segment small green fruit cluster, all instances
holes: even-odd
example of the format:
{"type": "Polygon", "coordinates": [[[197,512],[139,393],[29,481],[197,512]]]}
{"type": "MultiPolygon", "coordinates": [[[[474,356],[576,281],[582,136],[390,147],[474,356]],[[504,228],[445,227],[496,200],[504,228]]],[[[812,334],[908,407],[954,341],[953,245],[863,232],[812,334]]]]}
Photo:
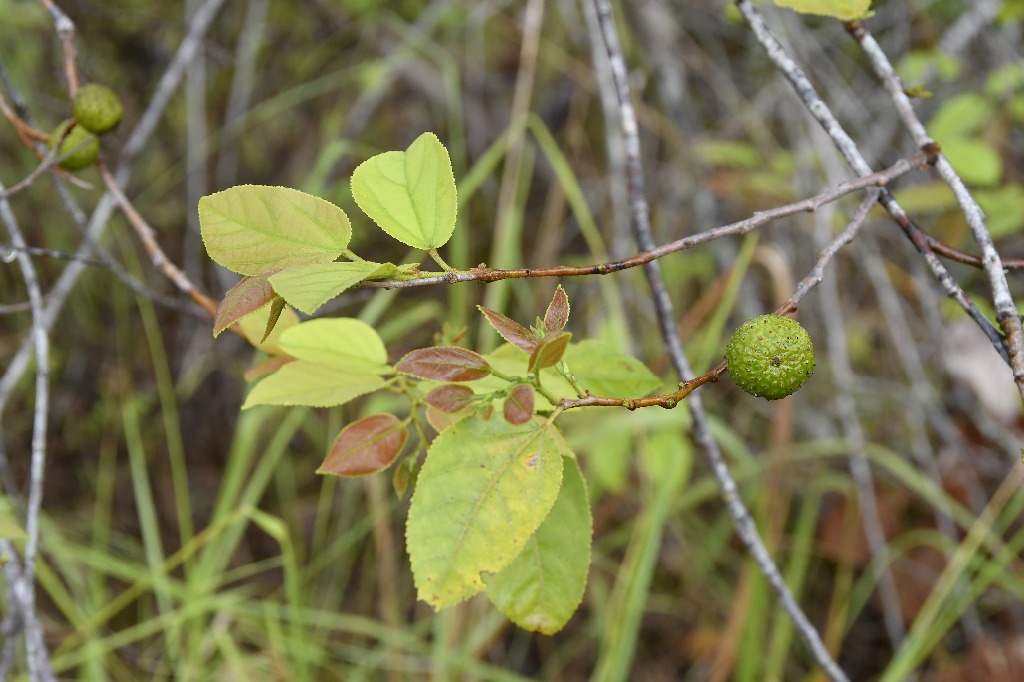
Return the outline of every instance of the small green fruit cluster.
{"type": "Polygon", "coordinates": [[[61,159],[59,165],[66,170],[73,171],[84,169],[94,162],[99,152],[100,146],[99,138],[80,125],[75,125],[74,119],[66,119],[50,134],[49,145],[51,150],[63,136],[58,155],[61,159]],[[73,126],[64,138],[64,133],[71,125],[73,126]]]}
{"type": "Polygon", "coordinates": [[[84,169],[94,162],[99,152],[100,144],[97,135],[102,135],[114,129],[119,123],[123,114],[123,108],[116,94],[108,87],[96,84],[88,84],[79,89],[72,103],[74,118],[63,121],[51,134],[49,143],[51,150],[63,136],[68,127],[74,125],[61,144],[58,154],[63,158],[59,165],[66,170],[73,171],[84,169]]]}
{"type": "Polygon", "coordinates": [[[123,112],[122,104],[114,91],[107,86],[96,84],[87,84],[79,89],[72,103],[72,111],[76,120],[89,131],[97,135],[102,135],[114,129],[120,122],[123,112]]]}
{"type": "Polygon", "coordinates": [[[747,393],[771,400],[783,398],[790,395],[802,386],[814,370],[815,362],[813,344],[806,330],[797,322],[789,318],[770,314],[753,318],[740,326],[729,341],[726,351],[729,372],[736,384],[747,393]]]}

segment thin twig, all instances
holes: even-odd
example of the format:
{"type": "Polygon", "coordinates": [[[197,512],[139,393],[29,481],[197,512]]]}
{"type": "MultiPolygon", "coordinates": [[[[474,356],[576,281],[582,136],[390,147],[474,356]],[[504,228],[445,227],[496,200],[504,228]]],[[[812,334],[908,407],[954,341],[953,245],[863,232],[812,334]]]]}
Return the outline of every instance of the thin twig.
{"type": "MultiPolygon", "coordinates": [[[[871,174],[872,170],[852,139],[845,131],[827,105],[818,94],[803,71],[789,55],[771,32],[760,13],[754,8],[749,0],[736,0],[736,4],[769,58],[790,83],[810,113],[819,123],[856,173],[863,176],[871,174]]],[[[1003,337],[966,294],[937,257],[924,233],[909,217],[892,195],[884,188],[880,193],[879,201],[890,214],[925,260],[934,277],[949,297],[955,300],[987,336],[994,347],[1009,365],[1009,354],[1003,337]]],[[[934,147],[923,150],[930,154],[938,151],[934,147]]]]}
{"type": "Polygon", "coordinates": [[[474,281],[487,282],[517,278],[558,277],[605,275],[640,266],[645,266],[667,255],[692,248],[726,236],[740,236],[777,220],[801,213],[813,212],[822,206],[859,190],[881,187],[924,164],[928,158],[925,153],[919,152],[908,158],[901,160],[889,168],[871,175],[845,182],[816,196],[756,213],[751,217],[676,240],[638,253],[628,258],[604,263],[575,266],[556,266],[544,268],[503,269],[484,267],[473,268],[467,271],[457,271],[406,280],[377,280],[360,282],[358,286],[362,288],[381,288],[390,289],[474,281]]]}
{"type": "MultiPolygon", "coordinates": [[[[588,393],[582,397],[574,399],[562,399],[559,404],[562,409],[593,406],[622,407],[631,410],[648,407],[659,407],[671,409],[679,405],[698,387],[718,380],[727,369],[727,364],[723,361],[712,370],[705,374],[680,384],[679,390],[668,394],[633,398],[620,398],[597,396],[588,393]]],[[[822,281],[824,272],[831,260],[841,248],[852,241],[864,223],[870,210],[877,201],[877,190],[874,190],[862,201],[848,225],[820,254],[815,266],[798,284],[792,295],[772,314],[785,315],[796,311],[800,302],[809,290],[822,281]]]]}
{"type": "Polygon", "coordinates": [[[715,382],[726,370],[726,363],[722,362],[713,370],[703,375],[681,383],[678,391],[669,394],[632,398],[617,398],[592,395],[588,392],[582,397],[574,399],[561,399],[558,406],[563,410],[581,407],[620,407],[632,410],[649,407],[661,407],[667,409],[671,409],[681,404],[694,390],[707,383],[715,382]]]}
{"type": "MultiPolygon", "coordinates": [[[[869,239],[860,241],[862,252],[861,266],[867,271],[867,279],[875,290],[886,323],[886,327],[894,348],[909,379],[909,399],[901,402],[906,410],[905,421],[910,439],[910,453],[920,468],[939,490],[942,486],[942,472],[926,426],[928,408],[942,402],[937,390],[928,379],[919,344],[905,342],[915,337],[908,323],[908,311],[904,309],[903,298],[896,291],[873,240],[869,239]]],[[[943,497],[933,502],[936,526],[948,541],[942,551],[950,558],[959,539],[948,501],[943,497]]],[[[972,603],[966,608],[961,620],[969,638],[980,636],[982,628],[976,606],[972,603]]],[[[958,483],[966,488],[970,488],[970,477],[962,477],[958,483]]],[[[936,431],[952,430],[952,425],[938,426],[936,431]]],[[[968,586],[964,580],[959,589],[966,590],[968,586]]],[[[951,442],[956,438],[946,436],[951,442]]]]}
{"type": "MultiPolygon", "coordinates": [[[[0,250],[8,250],[12,253],[24,253],[31,256],[39,256],[68,261],[77,261],[92,266],[105,268],[106,264],[100,261],[57,250],[30,246],[20,247],[10,244],[6,244],[0,243],[0,250]]],[[[4,200],[1,196],[0,200],[4,200]]]]}
{"type": "MultiPolygon", "coordinates": [[[[39,173],[49,168],[53,168],[63,177],[77,186],[87,189],[93,188],[90,184],[58,166],[54,166],[52,159],[60,148],[59,140],[54,145],[54,150],[48,150],[42,143],[48,141],[51,135],[36,129],[17,112],[7,101],[6,97],[0,91],[0,110],[15,129],[25,146],[32,150],[40,161],[40,166],[36,168],[39,173]]],[[[7,190],[9,195],[21,190],[20,183],[7,190]]],[[[11,84],[4,77],[3,84],[6,89],[11,90],[11,84]]],[[[63,130],[61,141],[70,131],[70,125],[63,130]]],[[[0,74],[5,73],[0,68],[0,74]]],[[[74,152],[70,149],[68,155],[74,152]]],[[[29,177],[34,179],[34,175],[29,177]]]]}
{"type": "MultiPolygon", "coordinates": [[[[30,334],[36,359],[36,375],[28,491],[25,519],[26,540],[23,558],[23,567],[20,585],[16,591],[20,593],[20,604],[23,626],[28,626],[35,622],[35,570],[39,544],[39,526],[45,468],[49,397],[49,337],[43,322],[43,299],[38,277],[32,259],[23,251],[27,245],[8,200],[0,197],[0,219],[4,224],[17,254],[17,259],[32,311],[32,328],[30,334]]],[[[53,678],[46,650],[36,633],[26,631],[25,644],[29,675],[32,679],[47,680],[53,678]]]]}
{"type": "MultiPolygon", "coordinates": [[[[934,164],[939,174],[951,189],[959,204],[981,253],[981,260],[992,291],[996,317],[1006,339],[1013,376],[1021,396],[1024,401],[1024,330],[1011,294],[1001,260],[985,222],[983,211],[943,154],[939,153],[934,164]]],[[[936,144],[918,117],[898,75],[879,45],[863,22],[852,22],[846,26],[866,54],[875,73],[889,94],[902,121],[920,149],[930,147],[936,144]]]]}
{"type": "Polygon", "coordinates": [[[0,641],[3,645],[0,649],[0,680],[6,681],[9,673],[13,668],[17,659],[19,635],[23,628],[23,612],[20,594],[18,589],[21,584],[20,562],[13,543],[5,538],[0,538],[0,555],[4,559],[2,567],[6,580],[8,600],[10,607],[0,623],[0,641]]]}
{"type": "MultiPolygon", "coordinates": [[[[26,525],[27,540],[24,558],[24,568],[17,588],[11,592],[12,602],[21,605],[21,628],[25,633],[30,678],[36,680],[53,680],[47,652],[34,610],[34,569],[39,540],[39,511],[41,502],[45,453],[45,423],[48,400],[47,385],[48,333],[75,283],[86,265],[79,261],[72,262],[64,271],[51,292],[45,307],[38,285],[29,273],[34,272],[28,255],[19,251],[19,258],[29,291],[33,312],[33,331],[11,359],[0,382],[0,416],[4,410],[11,393],[28,366],[32,355],[36,357],[36,395],[26,525]]],[[[182,72],[224,0],[209,0],[196,14],[182,43],[139,124],[132,133],[124,150],[128,152],[118,170],[118,187],[126,185],[131,173],[131,160],[149,140],[181,76],[182,72]]],[[[108,194],[100,198],[87,231],[90,239],[79,248],[79,257],[86,258],[91,250],[90,243],[105,229],[115,205],[112,196],[108,194]]],[[[57,28],[64,41],[66,36],[65,15],[60,11],[54,15],[58,20],[57,28]]],[[[69,91],[77,89],[77,74],[72,69],[69,73],[69,91]]],[[[0,667],[10,667],[7,655],[11,648],[5,644],[0,667]]],[[[0,441],[0,468],[6,472],[6,454],[0,441]]],[[[11,241],[18,247],[27,247],[23,240],[12,235],[11,241]]],[[[16,554],[7,559],[5,570],[15,565],[16,554]]],[[[0,204],[0,212],[11,213],[4,199],[0,204]]],[[[17,626],[17,622],[5,618],[4,627],[17,626]]],[[[34,148],[34,136],[28,136],[25,143],[34,148]]],[[[3,484],[8,485],[8,477],[5,472],[3,484]]],[[[65,55],[75,56],[72,51],[65,50],[65,55]]],[[[14,110],[5,106],[5,115],[14,110]]],[[[5,215],[4,222],[13,225],[5,215]]],[[[56,10],[48,0],[43,1],[56,10]]]]}
{"type": "MultiPolygon", "coordinates": [[[[45,257],[72,262],[76,262],[110,271],[134,292],[161,306],[187,314],[198,319],[208,320],[209,316],[206,310],[159,292],[136,279],[98,245],[93,245],[93,250],[102,258],[98,259],[84,256],[80,253],[70,253],[57,250],[34,247],[17,248],[9,244],[0,243],[0,260],[12,260],[15,253],[20,251],[32,256],[45,257]]],[[[0,314],[6,314],[29,311],[28,302],[0,306],[0,314]]],[[[50,295],[44,295],[44,300],[48,300],[50,295]]]]}
{"type": "Polygon", "coordinates": [[[798,284],[794,292],[787,300],[775,313],[779,315],[788,314],[796,311],[804,295],[813,287],[821,282],[826,268],[839,249],[851,242],[857,234],[865,221],[870,210],[878,199],[878,190],[871,190],[858,207],[846,228],[822,250],[813,268],[798,284]]]}
{"type": "Polygon", "coordinates": [[[98,161],[97,165],[105,185],[140,238],[154,266],[158,269],[181,290],[213,317],[216,317],[217,304],[194,286],[185,274],[165,254],[157,241],[153,230],[125,195],[109,170],[102,161],[98,161]]]}
{"type": "Polygon", "coordinates": [[[249,0],[234,55],[231,86],[220,134],[225,142],[219,152],[214,173],[214,184],[221,187],[232,185],[237,174],[238,156],[237,139],[245,123],[257,77],[257,58],[265,37],[268,0],[249,0]]]}
{"type": "MultiPolygon", "coordinates": [[[[982,259],[977,256],[952,247],[925,233],[924,240],[932,251],[936,254],[964,264],[979,268],[983,267],[982,259]]],[[[1003,267],[1009,270],[1024,269],[1024,259],[1019,259],[1003,258],[1002,263],[1003,267]]]]}
{"type": "Polygon", "coordinates": [[[73,99],[79,89],[79,81],[76,52],[74,41],[76,29],[73,21],[51,0],[40,0],[50,14],[61,43],[64,59],[65,78],[67,82],[69,97],[73,99]]]}
{"type": "MultiPolygon", "coordinates": [[[[51,168],[58,162],[58,156],[60,148],[59,142],[45,155],[41,161],[27,176],[17,183],[4,189],[0,194],[0,200],[6,200],[11,196],[28,188],[44,173],[51,168]]],[[[64,134],[65,138],[70,130],[69,127],[64,134]]]]}
{"type": "Polygon", "coordinates": [[[833,271],[832,276],[823,280],[818,301],[819,312],[825,329],[826,352],[835,388],[832,400],[849,453],[848,462],[850,473],[855,485],[860,511],[861,525],[872,556],[875,561],[873,575],[882,605],[883,622],[891,645],[896,650],[905,636],[899,606],[899,597],[889,564],[890,554],[879,511],[872,470],[866,454],[866,440],[857,407],[850,389],[853,383],[854,374],[850,363],[839,297],[836,275],[833,271]]]}
{"type": "MultiPolygon", "coordinates": [[[[139,123],[129,136],[129,143],[125,146],[133,152],[126,158],[123,154],[116,175],[119,187],[126,187],[133,168],[132,159],[149,141],[169,101],[170,96],[180,82],[184,69],[224,0],[208,0],[208,4],[196,13],[175,55],[160,81],[156,93],[147,107],[139,123]]],[[[79,277],[87,266],[79,261],[73,261],[61,274],[49,295],[43,321],[45,328],[50,329],[55,322],[69,294],[75,287],[79,277]]],[[[99,200],[89,220],[85,233],[85,241],[78,250],[78,254],[85,259],[92,250],[93,246],[105,230],[117,204],[111,193],[106,193],[99,200]]],[[[31,354],[31,344],[26,340],[11,359],[0,381],[0,415],[4,411],[8,398],[27,368],[31,354]]]]}
{"type": "MultiPolygon", "coordinates": [[[[693,393],[688,401],[693,421],[693,434],[698,446],[708,459],[730,513],[736,531],[779,599],[781,605],[808,646],[814,658],[833,681],[848,679],[828,651],[814,627],[796,601],[767,550],[749,513],[738,494],[738,490],[720,450],[711,433],[709,422],[698,393],[693,393]]],[[[599,82],[600,87],[614,87],[617,96],[619,120],[625,141],[630,200],[633,213],[633,229],[640,248],[650,250],[654,248],[649,222],[649,211],[645,197],[638,134],[623,55],[608,0],[593,0],[598,15],[602,39],[611,63],[612,83],[599,82]]],[[[669,300],[656,262],[645,264],[645,272],[651,285],[662,334],[677,372],[684,380],[693,375],[676,330],[669,300]]]]}
{"type": "Polygon", "coordinates": [[[209,0],[191,15],[187,32],[167,69],[159,81],[150,103],[124,145],[119,160],[117,178],[120,187],[125,187],[127,178],[120,176],[144,147],[154,132],[171,97],[179,85],[185,70],[202,44],[202,39],[225,0],[209,0]]]}

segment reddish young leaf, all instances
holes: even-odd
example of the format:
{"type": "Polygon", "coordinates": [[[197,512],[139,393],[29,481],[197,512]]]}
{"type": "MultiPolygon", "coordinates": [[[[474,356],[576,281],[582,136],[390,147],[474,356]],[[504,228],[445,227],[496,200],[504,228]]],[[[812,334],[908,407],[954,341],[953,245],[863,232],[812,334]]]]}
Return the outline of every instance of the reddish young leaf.
{"type": "Polygon", "coordinates": [[[239,282],[226,293],[217,310],[214,326],[214,337],[218,335],[240,319],[254,312],[268,303],[275,297],[275,293],[268,281],[268,277],[277,272],[276,270],[256,275],[243,277],[239,282]]]}
{"type": "Polygon", "coordinates": [[[389,414],[379,414],[362,419],[345,427],[339,434],[326,458],[316,473],[343,476],[360,476],[375,473],[388,467],[400,453],[408,436],[407,428],[399,419],[389,414]]]}
{"type": "Polygon", "coordinates": [[[572,337],[571,333],[565,332],[547,336],[531,355],[528,365],[528,371],[532,373],[554,365],[561,359],[572,337]]]}
{"type": "Polygon", "coordinates": [[[402,358],[395,367],[398,372],[426,379],[442,381],[470,381],[480,379],[490,374],[490,367],[484,358],[476,353],[459,347],[438,347],[415,350],[409,353],[402,358]]]}
{"type": "Polygon", "coordinates": [[[524,326],[502,314],[479,305],[479,310],[485,315],[490,323],[505,340],[528,353],[533,353],[540,342],[536,335],[524,326]]]}
{"type": "Polygon", "coordinates": [[[534,409],[534,391],[531,385],[525,384],[518,384],[511,391],[507,397],[504,404],[504,417],[510,424],[518,425],[524,424],[532,418],[534,409]]]}
{"type": "Polygon", "coordinates": [[[475,394],[469,387],[455,384],[446,384],[432,389],[423,399],[429,405],[445,413],[455,413],[470,405],[475,394]]]}
{"type": "Polygon", "coordinates": [[[558,285],[551,301],[547,309],[544,320],[545,329],[549,332],[557,332],[562,330],[566,325],[568,321],[570,308],[568,298],[562,286],[558,285]]]}

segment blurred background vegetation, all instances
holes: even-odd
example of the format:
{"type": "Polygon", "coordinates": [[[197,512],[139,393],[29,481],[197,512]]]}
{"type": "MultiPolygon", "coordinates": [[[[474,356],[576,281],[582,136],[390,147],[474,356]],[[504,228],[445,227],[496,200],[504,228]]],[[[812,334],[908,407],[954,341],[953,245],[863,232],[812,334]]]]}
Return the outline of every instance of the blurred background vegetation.
{"type": "MultiPolygon", "coordinates": [[[[181,304],[173,307],[135,293],[107,268],[90,267],[78,278],[52,333],[52,397],[38,584],[39,610],[59,679],[823,680],[737,539],[710,473],[687,437],[687,411],[578,410],[563,419],[588,479],[595,523],[594,561],[584,603],[564,631],[550,638],[513,628],[481,597],[437,615],[416,600],[404,552],[405,501],[394,495],[388,475],[339,482],[313,474],[340,426],[374,407],[357,402],[334,410],[257,408],[240,414],[252,349],[230,334],[213,341],[210,324],[159,273],[124,219],[115,213],[99,240],[135,277],[181,304]]],[[[382,237],[351,200],[347,178],[357,163],[382,150],[403,149],[424,130],[435,131],[450,151],[460,192],[459,226],[444,258],[457,267],[580,264],[632,254],[622,160],[607,150],[620,133],[606,117],[595,82],[590,4],[567,0],[344,0],[299,2],[224,2],[154,134],[137,158],[127,192],[172,260],[215,299],[236,281],[204,257],[195,204],[202,195],[241,183],[287,185],[342,205],[354,220],[353,250],[380,262],[419,259],[382,237]]],[[[1017,492],[1024,425],[1008,367],[942,292],[896,226],[879,210],[798,312],[818,346],[818,370],[803,390],[779,404],[755,400],[724,380],[701,389],[713,426],[767,543],[798,599],[851,679],[864,680],[916,667],[922,680],[1024,680],[1024,493],[1017,492]],[[862,532],[857,483],[871,488],[892,572],[862,532]],[[898,600],[879,598],[879,575],[888,575],[898,600]],[[851,474],[851,460],[870,461],[870,479],[851,474]]],[[[655,236],[662,243],[830,188],[851,175],[728,2],[643,0],[615,5],[636,99],[655,236]]],[[[1018,256],[1024,222],[1024,69],[1021,58],[1022,2],[878,1],[869,25],[908,83],[931,91],[917,108],[985,208],[1001,255],[1018,256]]],[[[784,301],[860,200],[854,196],[828,208],[668,257],[662,262],[691,362],[699,374],[717,365],[732,328],[784,301]]],[[[112,167],[187,31],[188,16],[206,3],[66,0],[60,6],[74,19],[82,80],[106,83],[123,98],[126,120],[103,143],[112,167]]],[[[763,11],[876,169],[916,151],[862,55],[838,21],[802,16],[761,3],[763,11]]],[[[334,301],[328,314],[358,317],[376,325],[394,357],[432,342],[446,322],[480,350],[498,342],[474,312],[478,302],[525,321],[542,312],[557,282],[534,280],[389,292],[355,290],[334,301]]],[[[41,2],[0,0],[0,64],[35,126],[49,131],[70,112],[59,40],[41,2]]],[[[567,281],[575,339],[600,338],[628,350],[673,384],[643,277],[636,271],[567,281]]],[[[10,201],[32,246],[74,253],[83,239],[47,175],[10,201]]],[[[898,181],[896,195],[926,231],[950,245],[971,251],[970,233],[947,188],[923,171],[898,181]]],[[[20,487],[28,477],[34,379],[23,375],[2,416],[9,472],[20,487]]],[[[1,180],[10,187],[38,163],[7,124],[0,126],[1,180]]],[[[28,339],[29,313],[15,309],[0,317],[0,367],[28,339]]],[[[949,263],[962,288],[986,311],[989,294],[982,271],[949,263]]],[[[70,192],[89,213],[103,192],[91,168],[70,192]]],[[[5,306],[27,300],[19,272],[11,264],[0,269],[5,306]]],[[[34,259],[47,292],[69,263],[40,256],[34,259]]],[[[20,522],[0,497],[0,532],[17,540],[20,522]]]]}

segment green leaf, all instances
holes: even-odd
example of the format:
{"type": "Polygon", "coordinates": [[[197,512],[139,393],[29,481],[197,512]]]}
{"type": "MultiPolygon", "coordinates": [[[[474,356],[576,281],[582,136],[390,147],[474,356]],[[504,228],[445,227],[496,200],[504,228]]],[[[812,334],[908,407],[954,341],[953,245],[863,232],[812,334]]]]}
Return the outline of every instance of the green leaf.
{"type": "Polygon", "coordinates": [[[994,107],[988,99],[976,93],[965,93],[953,97],[946,101],[930,120],[927,127],[928,133],[944,147],[950,139],[970,136],[988,124],[994,115],[994,107]]]}
{"type": "Polygon", "coordinates": [[[944,182],[936,181],[925,184],[896,189],[893,194],[904,210],[911,214],[918,213],[935,213],[954,208],[958,205],[955,196],[944,182]]]}
{"type": "Polygon", "coordinates": [[[435,249],[447,243],[455,227],[457,205],[455,180],[447,150],[433,133],[423,133],[404,152],[392,151],[377,155],[360,164],[352,174],[351,183],[353,197],[360,208],[390,236],[407,245],[424,250],[435,249]]]}
{"type": "Polygon", "coordinates": [[[975,197],[986,216],[987,224],[990,233],[993,238],[999,238],[1015,232],[1020,232],[1024,222],[1024,189],[1019,185],[1012,184],[997,189],[989,190],[979,190],[974,193],[975,197]]]}
{"type": "Polygon", "coordinates": [[[934,93],[927,89],[927,87],[922,83],[916,84],[904,87],[904,91],[907,96],[911,98],[926,99],[933,97],[934,93]]]}
{"type": "Polygon", "coordinates": [[[689,477],[692,466],[693,454],[689,438],[681,429],[661,429],[651,434],[647,441],[647,447],[641,450],[651,480],[659,481],[659,485],[677,491],[682,489],[689,477]]]}
{"type": "Polygon", "coordinates": [[[997,184],[1001,178],[1003,169],[1002,160],[997,150],[986,142],[977,139],[955,138],[941,143],[942,152],[964,182],[976,186],[991,186],[997,184]]]}
{"type": "Polygon", "coordinates": [[[709,165],[751,169],[763,166],[765,162],[764,156],[758,148],[751,143],[738,141],[709,139],[698,142],[695,146],[695,150],[700,160],[709,165]]]}
{"type": "MultiPolygon", "coordinates": [[[[0,537],[7,539],[19,546],[28,538],[9,499],[5,496],[0,496],[0,537]]],[[[0,559],[2,559],[2,554],[0,554],[0,559]]]]}
{"type": "Polygon", "coordinates": [[[290,188],[265,186],[242,185],[203,197],[198,201],[202,237],[208,253],[215,262],[239,274],[253,275],[297,265],[327,263],[334,260],[344,251],[351,237],[351,227],[347,216],[342,209],[327,201],[290,188]]]}
{"type": "Polygon", "coordinates": [[[588,339],[569,346],[563,358],[584,389],[588,390],[597,395],[609,397],[635,397],[644,395],[658,388],[662,382],[643,363],[595,340],[588,339]]]}
{"type": "Polygon", "coordinates": [[[904,83],[912,83],[921,82],[934,71],[943,80],[948,80],[956,77],[960,72],[962,65],[961,61],[937,50],[909,50],[900,60],[896,67],[897,72],[904,83]]]}
{"type": "Polygon", "coordinates": [[[804,14],[810,14],[828,16],[848,21],[861,18],[868,13],[872,0],[774,0],[777,6],[788,8],[804,14]]]}
{"type": "Polygon", "coordinates": [[[488,598],[499,610],[520,627],[550,635],[562,629],[582,601],[590,562],[592,531],[592,519],[586,486],[578,464],[573,457],[564,457],[562,488],[548,516],[530,539],[521,553],[502,571],[486,578],[488,598]]]}
{"type": "Polygon", "coordinates": [[[986,79],[985,91],[991,98],[1003,98],[1024,87],[1024,63],[1018,62],[1001,67],[991,72],[986,79]]]}
{"type": "Polygon", "coordinates": [[[259,405],[281,405],[285,406],[306,405],[316,407],[327,407],[341,405],[355,398],[378,389],[386,383],[385,379],[373,374],[348,372],[319,363],[298,360],[288,363],[255,385],[242,406],[242,410],[259,405]]]}
{"type": "Polygon", "coordinates": [[[592,489],[608,491],[617,494],[625,493],[630,482],[630,467],[637,450],[636,437],[630,428],[625,428],[616,421],[606,419],[581,432],[577,427],[571,430],[579,452],[579,442],[591,452],[599,455],[588,458],[588,478],[592,489]]]}
{"type": "Polygon", "coordinates": [[[372,262],[337,262],[292,266],[273,275],[268,279],[275,291],[291,305],[302,312],[311,315],[321,306],[361,281],[374,278],[376,274],[388,266],[372,262]]]}
{"type": "Polygon", "coordinates": [[[391,374],[393,369],[387,364],[387,351],[381,338],[371,326],[359,320],[350,318],[326,318],[306,321],[281,334],[280,345],[284,352],[296,358],[338,369],[350,374],[391,374]]]}
{"type": "Polygon", "coordinates": [[[551,510],[562,483],[563,457],[573,454],[557,431],[550,423],[533,421],[515,426],[502,419],[483,420],[478,417],[467,417],[444,430],[432,443],[416,485],[407,520],[407,546],[418,596],[438,610],[464,600],[484,589],[482,574],[500,572],[517,556],[551,510]]]}

